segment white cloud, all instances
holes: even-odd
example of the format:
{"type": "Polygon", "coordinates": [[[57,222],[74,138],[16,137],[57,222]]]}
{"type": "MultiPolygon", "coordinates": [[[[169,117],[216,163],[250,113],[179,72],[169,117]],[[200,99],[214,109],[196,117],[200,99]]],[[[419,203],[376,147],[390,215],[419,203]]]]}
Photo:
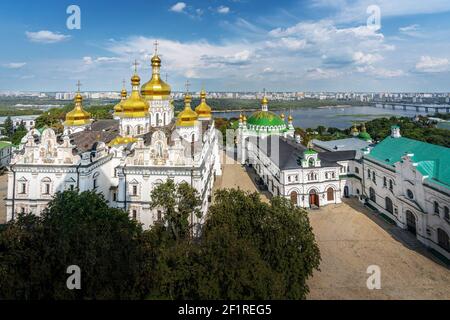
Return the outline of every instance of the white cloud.
{"type": "Polygon", "coordinates": [[[353,53],[353,58],[356,64],[361,65],[370,65],[381,60],[382,60],[382,56],[379,54],[374,54],[368,53],[366,54],[360,51],[353,53]]]}
{"type": "Polygon", "coordinates": [[[13,69],[18,69],[22,68],[27,64],[24,62],[13,62],[4,64],[3,65],[4,68],[13,69]]]}
{"type": "Polygon", "coordinates": [[[307,70],[306,75],[305,75],[307,79],[314,80],[319,80],[335,78],[341,75],[341,72],[331,69],[314,68],[312,69],[307,70]]]}
{"type": "Polygon", "coordinates": [[[221,14],[228,14],[230,12],[230,8],[225,6],[220,6],[219,8],[218,6],[217,12],[221,14]]]}
{"type": "Polygon", "coordinates": [[[342,22],[357,21],[361,22],[366,21],[370,14],[366,12],[367,8],[372,5],[377,5],[380,9],[381,17],[389,17],[404,16],[426,14],[441,13],[450,11],[450,2],[447,0],[432,0],[422,1],[400,0],[335,0],[314,0],[312,6],[326,8],[333,8],[336,12],[333,18],[336,21],[342,22]]]}
{"type": "Polygon", "coordinates": [[[375,67],[371,65],[363,67],[357,67],[357,71],[364,74],[378,78],[393,78],[402,76],[406,75],[404,71],[399,69],[393,70],[391,70],[379,67],[375,67]]]}
{"type": "Polygon", "coordinates": [[[449,60],[446,58],[440,58],[428,56],[421,56],[419,61],[416,64],[416,70],[420,72],[430,73],[447,71],[449,66],[449,60]]]}
{"type": "Polygon", "coordinates": [[[419,33],[420,27],[418,24],[413,24],[411,25],[410,25],[402,27],[399,28],[399,32],[406,35],[413,37],[421,36],[420,35],[420,31],[419,33]]]}
{"type": "Polygon", "coordinates": [[[175,4],[170,8],[170,11],[179,13],[183,12],[186,7],[187,7],[186,3],[182,2],[179,2],[175,4]]]}
{"type": "Polygon", "coordinates": [[[34,32],[30,32],[28,31],[25,33],[28,39],[32,42],[49,44],[64,41],[70,38],[70,36],[59,33],[46,30],[40,30],[42,31],[34,32]]]}

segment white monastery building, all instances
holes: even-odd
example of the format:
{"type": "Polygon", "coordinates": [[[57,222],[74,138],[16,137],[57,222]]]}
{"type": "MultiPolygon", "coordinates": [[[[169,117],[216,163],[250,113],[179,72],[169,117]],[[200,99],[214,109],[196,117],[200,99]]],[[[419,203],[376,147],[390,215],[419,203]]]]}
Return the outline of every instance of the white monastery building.
{"type": "MultiPolygon", "coordinates": [[[[150,209],[151,191],[160,184],[171,178],[175,183],[187,182],[198,191],[203,201],[202,212],[206,213],[211,200],[212,187],[216,176],[221,175],[221,167],[218,137],[215,130],[211,110],[206,101],[206,93],[202,91],[200,104],[193,110],[191,106],[191,96],[186,92],[184,110],[175,118],[170,86],[160,78],[161,61],[156,51],[151,60],[152,79],[140,87],[140,78],[136,72],[131,79],[132,90],[129,96],[124,88],[121,94],[122,99],[114,108],[114,120],[103,120],[93,121],[90,114],[82,108],[83,99],[79,91],[75,98],[75,108],[66,115],[63,135],[56,135],[52,128],[43,130],[31,129],[23,139],[20,149],[12,158],[8,173],[7,220],[13,219],[16,213],[27,213],[40,214],[56,192],[76,189],[80,191],[95,190],[103,195],[112,207],[122,208],[128,211],[131,217],[139,221],[147,228],[162,216],[158,209],[150,209]]],[[[197,225],[203,222],[204,216],[194,221],[197,225]]]]}

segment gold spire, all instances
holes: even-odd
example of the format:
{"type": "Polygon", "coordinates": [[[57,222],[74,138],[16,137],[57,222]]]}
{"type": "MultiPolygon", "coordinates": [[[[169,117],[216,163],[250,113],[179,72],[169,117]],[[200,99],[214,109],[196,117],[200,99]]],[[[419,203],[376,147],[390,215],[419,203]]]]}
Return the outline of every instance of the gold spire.
{"type": "Polygon", "coordinates": [[[75,106],[73,110],[67,113],[65,119],[64,126],[82,126],[87,125],[91,123],[91,114],[83,109],[82,103],[83,99],[81,93],[80,95],[80,90],[81,84],[79,80],[77,84],[78,90],[74,100],[75,102],[75,106]]]}
{"type": "Polygon", "coordinates": [[[122,106],[122,102],[127,98],[127,92],[125,86],[125,80],[123,80],[123,85],[121,93],[121,99],[118,104],[117,103],[114,107],[114,113],[116,116],[120,116],[120,115],[123,110],[122,106]]]}
{"type": "Polygon", "coordinates": [[[195,109],[195,111],[198,115],[200,119],[211,119],[211,108],[206,102],[206,93],[204,89],[203,88],[200,94],[200,103],[195,109]]]}
{"type": "Polygon", "coordinates": [[[153,56],[151,60],[152,70],[152,76],[151,80],[144,84],[141,89],[141,93],[143,97],[147,100],[165,100],[170,99],[171,87],[165,82],[161,79],[160,70],[161,64],[161,60],[158,54],[158,41],[155,41],[154,46],[155,44],[155,51],[153,56]]]}
{"type": "Polygon", "coordinates": [[[130,97],[121,103],[123,112],[122,110],[121,116],[127,118],[141,118],[145,117],[148,113],[149,106],[145,100],[141,96],[139,92],[140,78],[137,74],[137,60],[134,65],[135,65],[135,72],[131,79],[132,91],[130,97]]]}
{"type": "Polygon", "coordinates": [[[189,94],[189,81],[187,81],[186,84],[186,93],[184,103],[185,101],[185,107],[183,111],[179,113],[176,124],[177,126],[188,127],[193,126],[195,125],[197,120],[198,120],[198,116],[196,112],[192,110],[191,106],[192,98],[189,94]]]}

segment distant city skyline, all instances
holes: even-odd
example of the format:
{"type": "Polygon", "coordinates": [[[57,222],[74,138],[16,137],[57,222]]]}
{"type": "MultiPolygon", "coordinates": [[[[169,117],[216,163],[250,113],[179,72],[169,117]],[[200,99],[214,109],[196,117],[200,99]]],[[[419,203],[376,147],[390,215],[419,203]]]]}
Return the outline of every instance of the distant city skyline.
{"type": "Polygon", "coordinates": [[[137,0],[133,3],[79,0],[75,4],[65,1],[47,0],[36,2],[19,0],[0,2],[0,38],[5,48],[0,53],[0,91],[75,92],[77,79],[83,82],[82,92],[120,91],[123,78],[130,90],[129,79],[133,71],[132,63],[136,58],[140,64],[138,72],[144,82],[150,78],[150,57],[153,53],[155,39],[159,42],[163,77],[167,77],[174,91],[182,91],[187,78],[192,84],[192,91],[199,91],[202,87],[211,92],[260,92],[264,88],[271,92],[432,92],[445,93],[450,91],[450,2],[442,0],[417,1],[359,0],[316,0],[308,1],[280,0],[276,2],[264,2],[253,0],[221,0],[205,1],[197,0],[152,2],[137,0]],[[66,25],[67,9],[70,4],[78,5],[81,10],[81,30],[69,30],[66,25]],[[375,28],[366,22],[373,14],[373,5],[379,6],[381,21],[380,28],[375,28]]]}

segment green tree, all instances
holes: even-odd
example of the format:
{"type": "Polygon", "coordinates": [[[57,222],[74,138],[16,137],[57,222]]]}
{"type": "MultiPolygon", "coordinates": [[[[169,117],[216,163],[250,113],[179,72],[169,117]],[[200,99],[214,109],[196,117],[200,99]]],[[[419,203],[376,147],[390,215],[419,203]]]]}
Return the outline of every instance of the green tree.
{"type": "Polygon", "coordinates": [[[27,130],[23,122],[23,120],[12,135],[11,138],[11,140],[12,144],[16,145],[20,144],[21,141],[23,137],[27,134],[27,130]]]}
{"type": "Polygon", "coordinates": [[[142,274],[145,263],[145,242],[143,242],[141,226],[129,218],[126,212],[109,207],[103,197],[93,192],[84,192],[79,194],[73,190],[62,193],[58,193],[40,217],[29,215],[20,215],[14,222],[10,222],[0,234],[0,299],[127,299],[142,298],[143,293],[148,291],[144,280],[148,278],[142,274]],[[66,286],[67,275],[66,270],[69,265],[78,265],[81,270],[81,290],[68,290],[66,286]]]}
{"type": "Polygon", "coordinates": [[[174,181],[169,179],[166,183],[161,184],[151,192],[151,209],[159,208],[162,214],[162,221],[167,227],[168,231],[175,240],[180,240],[188,238],[193,231],[193,227],[192,222],[195,217],[201,217],[201,210],[200,212],[201,200],[196,190],[187,183],[185,182],[179,184],[175,184],[174,181]]]}
{"type": "Polygon", "coordinates": [[[320,264],[320,253],[313,235],[306,212],[293,206],[284,199],[276,198],[269,204],[262,202],[258,194],[251,194],[238,190],[220,190],[215,193],[215,202],[210,208],[207,221],[199,237],[192,240],[177,234],[170,225],[178,226],[177,230],[184,229],[186,235],[189,214],[196,206],[192,205],[197,202],[195,192],[188,184],[184,184],[185,190],[183,200],[191,205],[186,205],[182,213],[173,214],[180,198],[177,192],[177,186],[170,181],[157,187],[158,191],[151,196],[156,205],[171,216],[147,232],[151,262],[147,266],[150,270],[152,282],[149,298],[168,299],[303,299],[309,291],[305,281],[320,264]]]}
{"type": "Polygon", "coordinates": [[[5,119],[4,126],[4,134],[9,137],[11,137],[13,133],[13,122],[10,116],[9,116],[5,119]]]}
{"type": "Polygon", "coordinates": [[[274,291],[268,291],[266,298],[291,299],[304,299],[309,291],[306,281],[319,266],[320,262],[320,252],[314,237],[306,211],[295,206],[285,199],[277,197],[273,198],[269,204],[262,202],[258,193],[249,194],[242,191],[233,189],[216,191],[215,202],[211,207],[203,233],[206,240],[213,234],[222,232],[222,230],[233,230],[237,238],[247,241],[256,247],[263,262],[270,267],[271,272],[275,278],[271,280],[278,285],[273,287],[274,291]]]}

